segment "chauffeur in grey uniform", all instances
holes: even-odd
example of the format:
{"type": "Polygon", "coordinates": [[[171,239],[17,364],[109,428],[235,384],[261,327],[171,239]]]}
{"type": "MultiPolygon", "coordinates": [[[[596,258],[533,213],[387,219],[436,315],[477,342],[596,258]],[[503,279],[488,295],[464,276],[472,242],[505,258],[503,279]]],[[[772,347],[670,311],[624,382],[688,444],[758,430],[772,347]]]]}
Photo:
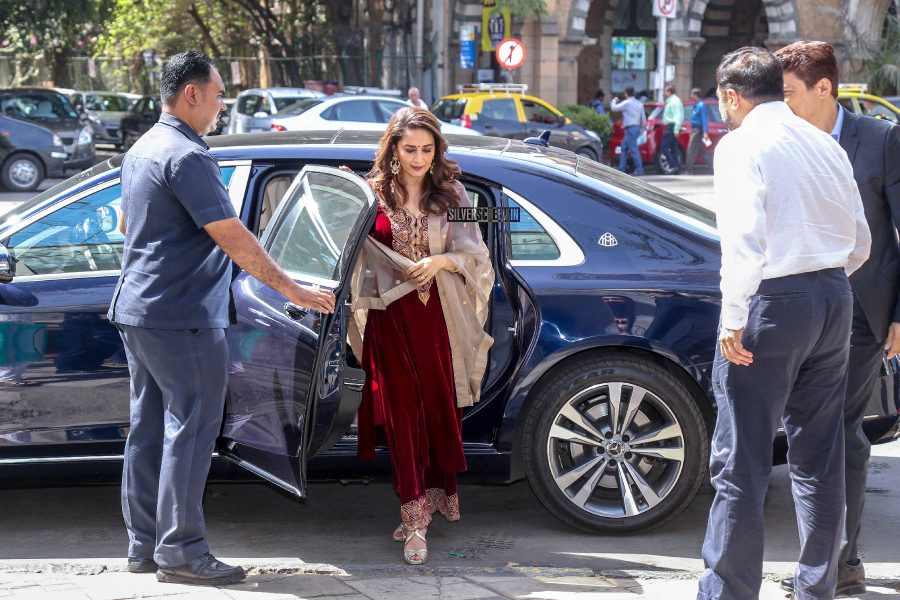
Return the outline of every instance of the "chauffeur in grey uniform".
{"type": "MultiPolygon", "coordinates": [[[[838,84],[838,67],[832,46],[822,41],[801,41],[782,48],[775,53],[784,67],[785,98],[792,111],[834,138],[847,153],[861,196],[872,237],[872,247],[869,259],[850,279],[854,298],[846,399],[844,409],[846,501],[846,521],[839,566],[837,594],[861,594],[866,592],[864,567],[858,553],[858,542],[865,495],[867,466],[870,453],[870,444],[862,428],[867,406],[879,374],[882,356],[892,357],[900,351],[900,248],[897,235],[900,224],[900,128],[890,122],[851,113],[837,104],[838,84]]],[[[784,588],[793,589],[792,578],[782,583],[784,588]]]]}
{"type": "Polygon", "coordinates": [[[706,567],[699,584],[699,600],[740,600],[758,598],[762,575],[764,528],[763,507],[772,465],[772,446],[779,424],[783,424],[789,445],[788,457],[800,537],[800,561],[795,577],[795,597],[801,600],[829,600],[835,593],[844,501],[843,410],[853,301],[848,276],[864,263],[869,253],[870,235],[850,163],[842,149],[827,135],[792,113],[783,100],[782,67],[777,58],[764,49],[745,47],[724,56],[716,72],[720,110],[730,131],[720,142],[715,155],[716,214],[722,249],[720,330],[712,377],[718,412],[711,450],[710,469],[715,493],[702,552],[706,567]]]}
{"type": "Polygon", "coordinates": [[[228,358],[225,330],[229,323],[228,313],[231,260],[295,304],[325,312],[334,311],[333,293],[299,287],[269,257],[236,215],[216,164],[200,136],[212,130],[223,107],[223,81],[207,56],[188,50],[172,57],[163,70],[160,93],[164,106],[159,122],[134,145],[123,160],[121,174],[123,216],[119,227],[125,235],[122,271],[108,315],[123,337],[131,378],[131,415],[123,468],[122,507],[129,537],[128,571],[156,573],[158,581],[218,585],[238,582],[245,577],[242,567],[225,565],[209,554],[202,511],[202,494],[223,415],[228,358]]]}

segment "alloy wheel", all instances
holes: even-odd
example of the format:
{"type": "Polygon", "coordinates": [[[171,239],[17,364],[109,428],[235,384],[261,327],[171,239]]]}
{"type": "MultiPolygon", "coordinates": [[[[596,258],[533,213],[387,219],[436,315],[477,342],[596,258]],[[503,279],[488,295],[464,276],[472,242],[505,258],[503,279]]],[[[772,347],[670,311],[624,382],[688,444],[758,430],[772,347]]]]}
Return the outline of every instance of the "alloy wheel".
{"type": "Polygon", "coordinates": [[[628,382],[610,382],[593,385],[580,391],[565,403],[554,418],[547,441],[547,458],[552,476],[557,487],[577,507],[591,514],[609,518],[632,517],[647,512],[660,504],[673,489],[680,478],[685,460],[685,435],[676,416],[663,400],[644,387],[628,382]]]}
{"type": "Polygon", "coordinates": [[[15,187],[23,189],[28,189],[36,185],[39,174],[39,170],[32,160],[21,158],[13,161],[9,168],[9,177],[10,181],[15,187]]]}

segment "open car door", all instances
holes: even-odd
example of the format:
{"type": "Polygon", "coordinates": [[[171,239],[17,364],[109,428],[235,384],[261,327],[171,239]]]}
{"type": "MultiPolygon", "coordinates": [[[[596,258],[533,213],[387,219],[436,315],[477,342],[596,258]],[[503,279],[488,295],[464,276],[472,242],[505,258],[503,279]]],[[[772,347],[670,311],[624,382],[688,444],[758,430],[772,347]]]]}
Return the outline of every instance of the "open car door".
{"type": "Polygon", "coordinates": [[[363,178],[331,167],[305,166],[293,182],[275,212],[263,238],[262,245],[276,263],[301,285],[315,285],[335,291],[337,299],[334,315],[325,315],[286,303],[285,297],[242,271],[231,285],[238,323],[228,329],[231,363],[222,436],[218,443],[219,454],[297,496],[306,496],[306,460],[313,434],[320,440],[335,421],[333,412],[347,412],[347,394],[342,395],[345,361],[351,269],[375,217],[375,197],[363,178]]]}

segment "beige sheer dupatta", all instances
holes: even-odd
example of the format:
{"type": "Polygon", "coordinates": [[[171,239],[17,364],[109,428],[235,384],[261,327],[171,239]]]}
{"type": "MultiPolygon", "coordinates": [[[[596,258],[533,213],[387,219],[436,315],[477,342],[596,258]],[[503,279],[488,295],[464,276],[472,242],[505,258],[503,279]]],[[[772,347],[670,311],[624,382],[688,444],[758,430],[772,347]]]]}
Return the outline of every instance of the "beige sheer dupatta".
{"type": "MultiPolygon", "coordinates": [[[[439,271],[436,277],[442,308],[448,331],[458,407],[471,406],[480,399],[481,386],[487,362],[487,354],[494,340],[484,330],[489,308],[490,295],[494,281],[494,271],[477,223],[448,222],[444,217],[428,216],[429,243],[431,256],[442,254],[453,263],[458,272],[439,271]],[[433,235],[439,230],[440,236],[433,235]]],[[[406,270],[415,263],[367,235],[359,260],[355,266],[351,281],[353,319],[349,331],[350,344],[357,357],[362,358],[362,341],[368,310],[383,310],[393,302],[416,289],[416,281],[406,279],[406,270]]],[[[466,207],[472,206],[462,185],[458,183],[459,204],[466,207]]]]}

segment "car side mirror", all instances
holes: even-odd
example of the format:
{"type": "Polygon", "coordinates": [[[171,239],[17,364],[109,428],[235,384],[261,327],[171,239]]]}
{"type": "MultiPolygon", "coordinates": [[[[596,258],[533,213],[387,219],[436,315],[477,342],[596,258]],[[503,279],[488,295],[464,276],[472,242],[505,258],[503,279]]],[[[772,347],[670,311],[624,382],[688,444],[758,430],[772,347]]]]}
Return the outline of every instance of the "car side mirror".
{"type": "Polygon", "coordinates": [[[266,118],[270,116],[271,115],[267,112],[263,111],[259,111],[253,114],[253,118],[266,118]]]}
{"type": "Polygon", "coordinates": [[[13,280],[15,273],[15,259],[6,247],[0,244],[0,283],[9,283],[13,280]]]}

